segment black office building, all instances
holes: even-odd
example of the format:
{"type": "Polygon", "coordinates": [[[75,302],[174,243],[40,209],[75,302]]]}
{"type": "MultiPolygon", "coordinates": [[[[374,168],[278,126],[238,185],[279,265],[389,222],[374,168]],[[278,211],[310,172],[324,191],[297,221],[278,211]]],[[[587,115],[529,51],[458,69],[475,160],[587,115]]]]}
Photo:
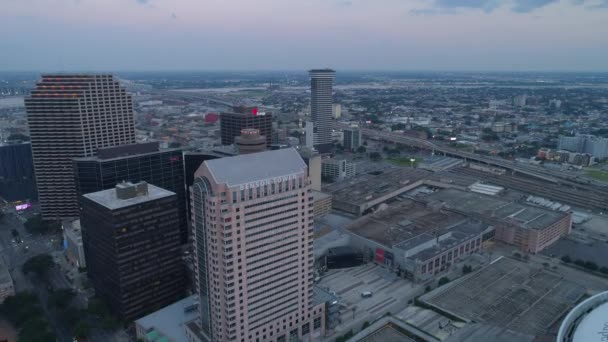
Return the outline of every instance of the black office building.
{"type": "Polygon", "coordinates": [[[8,201],[27,200],[36,200],[37,194],[32,154],[31,146],[29,142],[24,143],[18,142],[10,143],[0,144],[0,197],[8,201]]]}
{"type": "Polygon", "coordinates": [[[225,112],[220,114],[220,125],[221,141],[222,145],[231,145],[235,143],[235,138],[241,135],[241,130],[247,128],[254,128],[260,130],[260,135],[266,136],[266,144],[268,148],[272,143],[272,117],[271,113],[267,113],[259,112],[257,108],[253,107],[233,107],[234,112],[230,113],[225,112]]]}
{"type": "Polygon", "coordinates": [[[77,190],[80,195],[112,188],[122,181],[133,182],[145,181],[148,183],[173,192],[177,194],[180,219],[180,232],[181,242],[186,243],[188,238],[187,217],[187,207],[186,202],[187,194],[184,179],[184,167],[182,159],[182,150],[175,149],[160,150],[158,142],[150,142],[99,149],[96,156],[74,159],[74,167],[77,190]]]}
{"type": "Polygon", "coordinates": [[[112,189],[100,191],[83,195],[81,201],[81,223],[83,235],[83,244],[89,277],[97,295],[121,318],[126,321],[132,321],[177,301],[184,296],[184,290],[186,282],[184,266],[181,259],[180,233],[178,226],[180,218],[177,194],[143,182],[135,184],[123,182],[112,189]]]}

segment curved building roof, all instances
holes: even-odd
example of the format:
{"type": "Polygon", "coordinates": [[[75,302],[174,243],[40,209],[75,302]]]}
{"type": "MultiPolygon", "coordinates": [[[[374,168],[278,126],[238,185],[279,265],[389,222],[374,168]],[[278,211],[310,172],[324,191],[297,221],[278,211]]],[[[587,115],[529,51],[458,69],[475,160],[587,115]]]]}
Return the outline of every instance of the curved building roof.
{"type": "Polygon", "coordinates": [[[595,342],[608,341],[608,290],[585,300],[571,310],[562,323],[558,333],[557,342],[595,342]]]}

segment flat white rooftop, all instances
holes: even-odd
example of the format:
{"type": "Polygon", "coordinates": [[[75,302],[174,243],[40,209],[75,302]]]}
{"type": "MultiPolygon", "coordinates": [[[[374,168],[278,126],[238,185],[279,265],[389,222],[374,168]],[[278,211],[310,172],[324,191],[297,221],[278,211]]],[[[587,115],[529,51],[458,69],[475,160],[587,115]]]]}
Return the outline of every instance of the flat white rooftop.
{"type": "Polygon", "coordinates": [[[148,184],[148,191],[147,195],[142,195],[126,199],[118,199],[115,188],[100,191],[83,195],[84,197],[97,203],[111,210],[115,210],[142,203],[174,195],[175,193],[150,184],[148,184]]]}

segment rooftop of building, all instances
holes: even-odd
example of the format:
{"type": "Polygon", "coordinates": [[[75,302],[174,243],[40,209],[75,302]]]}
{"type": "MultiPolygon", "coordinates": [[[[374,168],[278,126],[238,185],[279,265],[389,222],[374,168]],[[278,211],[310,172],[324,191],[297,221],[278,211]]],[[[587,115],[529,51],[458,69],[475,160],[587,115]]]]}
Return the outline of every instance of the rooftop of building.
{"type": "Polygon", "coordinates": [[[321,69],[313,69],[309,70],[309,73],[335,73],[335,71],[329,68],[323,68],[321,69]]]}
{"type": "Polygon", "coordinates": [[[257,181],[286,176],[302,173],[306,173],[306,165],[295,149],[291,148],[260,152],[253,154],[249,154],[204,161],[216,183],[226,184],[230,187],[257,181]]]}
{"type": "Polygon", "coordinates": [[[315,191],[313,189],[312,194],[313,192],[313,198],[314,202],[319,201],[320,201],[331,198],[332,196],[331,194],[323,193],[325,192],[315,191]]]}
{"type": "Polygon", "coordinates": [[[385,170],[380,173],[359,175],[351,179],[326,186],[323,188],[324,192],[332,193],[333,200],[343,202],[359,205],[373,200],[422,180],[428,177],[431,173],[428,171],[412,168],[395,168],[385,170]]]}
{"type": "Polygon", "coordinates": [[[374,342],[378,341],[387,342],[412,342],[416,341],[423,342],[440,342],[441,340],[395,317],[389,316],[381,318],[352,337],[351,341],[362,342],[374,342]]]}
{"type": "MultiPolygon", "coordinates": [[[[113,188],[83,195],[84,197],[101,205],[111,210],[119,209],[142,203],[175,195],[175,193],[147,183],[147,193],[130,198],[124,199],[120,199],[117,194],[117,188],[113,188]]],[[[131,183],[127,183],[128,186],[131,183]]]]}
{"type": "Polygon", "coordinates": [[[490,196],[472,192],[453,189],[443,189],[425,197],[425,201],[440,203],[446,207],[460,212],[473,214],[485,218],[496,219],[511,223],[527,229],[543,229],[570,214],[564,212],[554,211],[526,204],[518,203],[495,196],[490,196]]]}
{"type": "Polygon", "coordinates": [[[197,295],[192,295],[150,314],[135,321],[135,323],[147,331],[147,335],[151,334],[155,336],[152,341],[161,341],[160,338],[164,337],[173,342],[188,342],[184,326],[198,317],[198,313],[197,308],[199,303],[197,295]]]}
{"type": "Polygon", "coordinates": [[[359,218],[346,226],[346,229],[352,233],[373,241],[390,248],[397,245],[404,249],[408,249],[411,247],[427,241],[435,236],[435,232],[442,232],[468,220],[464,215],[448,211],[434,211],[422,203],[411,200],[403,200],[376,212],[359,218]]]}
{"type": "Polygon", "coordinates": [[[422,296],[420,300],[442,312],[452,315],[465,322],[474,322],[493,326],[527,335],[542,336],[548,333],[551,326],[586,293],[586,288],[548,269],[539,268],[539,266],[510,258],[500,257],[479,270],[467,275],[422,296]]]}
{"type": "Polygon", "coordinates": [[[314,287],[313,285],[313,305],[317,306],[316,305],[324,303],[329,303],[331,304],[337,302],[338,300],[337,296],[324,289],[320,287],[315,285],[314,287]]]}
{"type": "Polygon", "coordinates": [[[161,149],[158,142],[149,142],[147,143],[140,143],[117,146],[99,149],[97,155],[86,157],[74,158],[75,161],[85,161],[108,162],[124,159],[151,155],[161,153],[179,152],[183,150],[179,148],[175,148],[161,149]]]}
{"type": "Polygon", "coordinates": [[[79,218],[78,220],[67,220],[62,223],[62,227],[66,235],[70,237],[72,239],[76,241],[81,242],[82,240],[82,233],[81,226],[79,218]]]}

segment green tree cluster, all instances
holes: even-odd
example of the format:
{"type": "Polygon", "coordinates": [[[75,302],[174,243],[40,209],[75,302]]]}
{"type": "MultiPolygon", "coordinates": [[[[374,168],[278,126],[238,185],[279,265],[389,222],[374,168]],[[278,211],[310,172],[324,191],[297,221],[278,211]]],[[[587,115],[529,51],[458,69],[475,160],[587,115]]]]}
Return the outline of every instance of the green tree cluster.
{"type": "Polygon", "coordinates": [[[23,342],[32,342],[55,341],[56,337],[51,328],[41,308],[39,300],[34,294],[27,292],[22,292],[12,296],[8,296],[0,306],[0,314],[15,326],[18,332],[18,341],[23,342]]]}

